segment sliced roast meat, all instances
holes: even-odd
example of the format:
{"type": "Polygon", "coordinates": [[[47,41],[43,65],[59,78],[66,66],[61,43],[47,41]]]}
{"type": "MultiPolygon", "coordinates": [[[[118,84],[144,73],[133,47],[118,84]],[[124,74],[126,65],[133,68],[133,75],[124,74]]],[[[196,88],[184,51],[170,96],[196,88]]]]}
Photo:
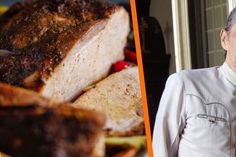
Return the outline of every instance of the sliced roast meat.
{"type": "Polygon", "coordinates": [[[62,101],[67,101],[71,100],[81,93],[83,89],[93,83],[98,81],[107,76],[111,66],[116,61],[124,58],[123,53],[123,49],[126,43],[126,39],[129,31],[129,17],[125,9],[119,6],[111,4],[104,0],[37,0],[19,7],[13,7],[0,18],[0,49],[10,52],[0,56],[0,81],[40,92],[44,96],[56,99],[62,101]]]}
{"type": "Polygon", "coordinates": [[[51,101],[45,98],[41,97],[37,93],[16,87],[0,83],[0,147],[0,151],[14,157],[82,157],[104,157],[104,135],[103,131],[104,121],[105,120],[103,115],[95,112],[71,107],[70,104],[59,104],[51,101]]]}

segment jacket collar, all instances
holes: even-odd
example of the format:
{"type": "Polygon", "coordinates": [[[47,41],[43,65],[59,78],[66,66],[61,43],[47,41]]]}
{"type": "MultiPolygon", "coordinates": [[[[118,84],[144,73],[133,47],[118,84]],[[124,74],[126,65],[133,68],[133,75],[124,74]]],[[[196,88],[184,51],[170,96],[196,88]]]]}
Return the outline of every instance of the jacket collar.
{"type": "Polygon", "coordinates": [[[224,74],[224,75],[228,81],[229,81],[235,85],[236,85],[236,74],[229,66],[225,61],[224,63],[220,68],[224,74]]]}

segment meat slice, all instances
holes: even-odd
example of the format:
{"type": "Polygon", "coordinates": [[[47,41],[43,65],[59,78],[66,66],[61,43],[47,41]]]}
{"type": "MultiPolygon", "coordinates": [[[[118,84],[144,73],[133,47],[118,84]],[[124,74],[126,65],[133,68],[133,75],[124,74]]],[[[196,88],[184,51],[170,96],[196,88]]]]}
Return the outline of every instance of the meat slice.
{"type": "Polygon", "coordinates": [[[69,157],[100,157],[104,156],[104,134],[102,130],[104,125],[104,116],[95,112],[72,107],[68,104],[59,104],[39,96],[34,92],[0,83],[0,148],[0,152],[8,154],[14,157],[69,157]]]}
{"type": "Polygon", "coordinates": [[[126,39],[129,31],[129,18],[127,13],[122,7],[111,4],[103,0],[37,0],[30,3],[28,3],[20,7],[20,11],[15,8],[9,10],[0,20],[0,49],[9,52],[0,55],[0,81],[13,85],[35,90],[39,92],[44,96],[56,99],[60,101],[69,101],[79,95],[83,89],[105,77],[108,73],[112,64],[118,60],[123,59],[123,49],[126,43],[126,39]],[[5,18],[11,15],[10,19],[5,18]]]}
{"type": "Polygon", "coordinates": [[[105,127],[108,136],[127,136],[143,134],[144,132],[142,103],[139,80],[137,67],[132,67],[113,74],[96,84],[87,91],[76,100],[73,104],[73,106],[82,108],[89,109],[101,112],[105,114],[107,119],[105,127]]]}

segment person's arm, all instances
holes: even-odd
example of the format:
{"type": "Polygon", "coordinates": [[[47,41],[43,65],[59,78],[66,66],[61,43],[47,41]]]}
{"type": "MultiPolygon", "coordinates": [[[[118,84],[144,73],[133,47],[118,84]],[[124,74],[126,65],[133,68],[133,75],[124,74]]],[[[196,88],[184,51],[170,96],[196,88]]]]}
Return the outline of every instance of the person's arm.
{"type": "Polygon", "coordinates": [[[153,135],[153,151],[154,157],[177,157],[178,155],[178,149],[180,137],[181,132],[185,125],[184,104],[184,84],[180,74],[172,74],[168,79],[162,96],[157,114],[156,119],[153,135]]]}

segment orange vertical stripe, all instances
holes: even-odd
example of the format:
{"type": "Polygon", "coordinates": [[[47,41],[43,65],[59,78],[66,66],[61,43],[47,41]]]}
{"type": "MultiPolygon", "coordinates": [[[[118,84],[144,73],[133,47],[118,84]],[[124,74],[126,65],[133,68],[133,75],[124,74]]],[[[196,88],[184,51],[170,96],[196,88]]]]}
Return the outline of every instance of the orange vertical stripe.
{"type": "Polygon", "coordinates": [[[133,25],[135,42],[137,57],[139,73],[139,77],[141,90],[143,106],[144,115],[144,119],[146,132],[147,141],[148,157],[153,157],[152,148],[151,133],[150,129],[150,125],[149,118],[147,101],[146,96],[146,92],[144,76],[142,59],[140,42],[139,33],[138,23],[136,11],[136,5],[135,0],[130,0],[132,15],[132,21],[133,25]]]}

